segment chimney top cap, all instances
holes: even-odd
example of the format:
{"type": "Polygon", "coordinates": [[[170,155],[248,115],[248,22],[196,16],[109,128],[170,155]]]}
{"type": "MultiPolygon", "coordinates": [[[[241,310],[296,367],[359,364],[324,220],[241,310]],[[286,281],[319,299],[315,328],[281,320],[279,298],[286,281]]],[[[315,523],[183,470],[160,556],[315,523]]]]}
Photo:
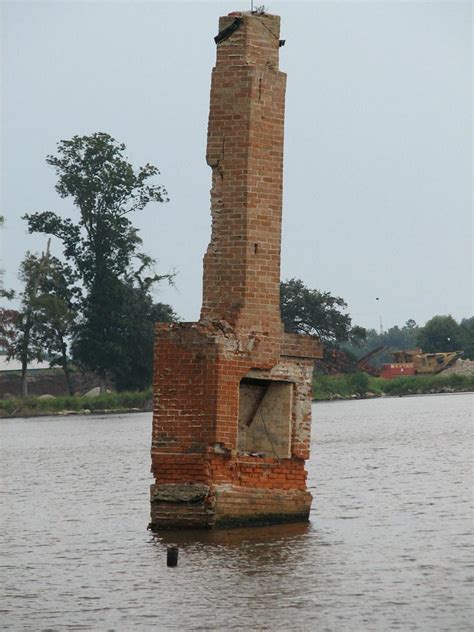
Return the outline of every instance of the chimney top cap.
{"type": "Polygon", "coordinates": [[[267,16],[271,16],[273,15],[267,12],[262,8],[258,8],[251,11],[234,11],[227,14],[229,18],[230,17],[256,16],[263,17],[267,16]]]}

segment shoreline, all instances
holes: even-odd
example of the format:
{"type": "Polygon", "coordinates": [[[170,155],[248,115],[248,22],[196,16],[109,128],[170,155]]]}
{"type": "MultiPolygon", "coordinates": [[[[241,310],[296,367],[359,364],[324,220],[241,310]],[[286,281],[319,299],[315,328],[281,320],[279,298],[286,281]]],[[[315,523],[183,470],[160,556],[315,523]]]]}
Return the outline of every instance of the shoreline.
{"type": "Polygon", "coordinates": [[[54,396],[48,395],[27,397],[23,399],[19,397],[8,397],[0,400],[0,419],[64,416],[122,414],[151,411],[153,407],[153,398],[151,389],[138,392],[110,392],[93,396],[83,396],[79,395],[67,396],[54,396]]]}
{"type": "Polygon", "coordinates": [[[7,415],[0,415],[0,422],[5,420],[16,419],[42,418],[47,417],[56,417],[95,416],[104,416],[126,414],[130,414],[152,412],[152,410],[148,408],[125,408],[121,409],[100,409],[92,411],[88,409],[76,410],[52,411],[48,412],[24,411],[22,413],[7,415]]]}
{"type": "MultiPolygon", "coordinates": [[[[8,415],[0,415],[0,422],[12,419],[23,419],[53,417],[62,417],[60,418],[83,416],[106,416],[143,413],[152,413],[151,407],[132,407],[130,408],[117,408],[111,409],[107,408],[101,409],[91,410],[87,408],[76,410],[48,411],[40,411],[42,412],[27,410],[21,411],[19,410],[12,414],[8,415]]],[[[361,401],[398,398],[447,395],[474,394],[474,390],[458,390],[456,391],[418,393],[393,394],[387,394],[364,396],[336,396],[325,398],[318,398],[312,399],[312,404],[323,403],[335,403],[353,401],[361,401]]]]}
{"type": "Polygon", "coordinates": [[[363,373],[355,373],[336,376],[316,375],[313,380],[313,399],[317,401],[331,401],[375,398],[439,394],[445,394],[474,391],[474,375],[451,374],[403,376],[392,379],[368,376],[363,373]]]}
{"type": "Polygon", "coordinates": [[[352,401],[362,401],[386,399],[411,398],[416,397],[432,396],[453,395],[474,394],[474,390],[458,390],[456,391],[421,392],[419,393],[391,394],[386,394],[366,396],[348,396],[346,397],[342,396],[323,399],[322,398],[314,399],[313,398],[312,403],[317,403],[321,402],[328,403],[334,403],[352,401]]]}

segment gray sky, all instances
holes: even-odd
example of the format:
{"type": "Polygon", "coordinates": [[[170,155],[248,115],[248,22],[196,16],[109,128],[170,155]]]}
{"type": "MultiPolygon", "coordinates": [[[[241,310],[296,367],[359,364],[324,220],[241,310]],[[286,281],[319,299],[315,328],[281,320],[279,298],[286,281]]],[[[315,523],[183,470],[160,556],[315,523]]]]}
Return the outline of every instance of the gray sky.
{"type": "MultiPolygon", "coordinates": [[[[450,313],[457,319],[472,315],[472,67],[471,2],[267,2],[266,8],[282,17],[281,69],[288,73],[286,128],[282,278],[299,277],[309,286],[344,297],[355,323],[378,329],[380,313],[385,328],[413,318],[421,324],[433,315],[450,313]]],[[[18,286],[17,268],[26,250],[41,250],[46,238],[28,235],[21,214],[37,210],[51,210],[75,216],[74,208],[54,192],[55,174],[44,162],[59,140],[102,130],[127,144],[127,156],[137,166],[149,162],[157,165],[172,202],[165,205],[151,205],[134,218],[142,233],[145,250],[159,261],[159,272],[177,271],[176,289],[161,287],[156,299],[170,303],[185,320],[198,319],[201,299],[202,258],[210,235],[210,169],[204,164],[210,76],[214,60],[218,16],[233,10],[248,9],[251,1],[189,2],[24,2],[2,2],[2,211],[6,218],[1,251],[7,286],[18,286]]],[[[59,243],[52,250],[59,255],[59,243]]]]}

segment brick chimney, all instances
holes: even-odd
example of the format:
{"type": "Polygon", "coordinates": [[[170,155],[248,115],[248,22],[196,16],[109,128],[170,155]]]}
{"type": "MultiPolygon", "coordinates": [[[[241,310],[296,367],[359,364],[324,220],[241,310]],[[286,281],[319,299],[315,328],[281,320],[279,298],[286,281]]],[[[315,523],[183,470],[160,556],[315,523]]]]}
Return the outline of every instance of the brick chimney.
{"type": "Polygon", "coordinates": [[[199,323],[156,324],[152,464],[155,483],[151,488],[151,528],[208,527],[236,524],[307,520],[312,498],[306,488],[304,462],[309,456],[311,412],[311,379],[314,359],[322,355],[320,342],[313,337],[283,334],[279,308],[284,112],[286,75],[278,70],[280,17],[266,14],[237,12],[221,18],[216,38],[217,60],[212,76],[206,161],[212,169],[211,207],[212,223],[211,240],[204,258],[203,304],[199,323]]]}
{"type": "Polygon", "coordinates": [[[284,118],[286,75],[278,70],[280,17],[263,14],[234,14],[220,19],[218,32],[223,33],[235,24],[239,27],[217,45],[217,62],[212,74],[207,152],[206,159],[212,170],[211,206],[212,222],[211,241],[204,259],[203,300],[201,319],[225,320],[237,330],[252,329],[257,332],[271,332],[281,339],[281,323],[279,307],[284,118]]]}

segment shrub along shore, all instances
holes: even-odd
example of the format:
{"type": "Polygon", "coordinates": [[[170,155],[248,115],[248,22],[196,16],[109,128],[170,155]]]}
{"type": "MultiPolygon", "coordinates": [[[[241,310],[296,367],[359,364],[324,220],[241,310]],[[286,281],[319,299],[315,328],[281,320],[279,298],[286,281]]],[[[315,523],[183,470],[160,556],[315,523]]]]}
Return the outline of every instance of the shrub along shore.
{"type": "MultiPolygon", "coordinates": [[[[316,375],[313,380],[313,401],[325,401],[355,399],[363,399],[375,397],[462,392],[474,392],[474,375],[418,376],[402,377],[389,380],[370,377],[363,372],[338,376],[324,376],[316,375]]],[[[101,414],[152,411],[152,390],[148,390],[139,392],[108,393],[93,397],[78,396],[36,397],[0,399],[0,418],[42,416],[55,416],[81,414],[101,414]]]]}
{"type": "Polygon", "coordinates": [[[0,399],[0,417],[25,417],[38,416],[109,413],[131,412],[152,411],[152,392],[151,388],[145,391],[131,392],[108,393],[92,397],[80,396],[36,397],[0,399]]]}
{"type": "Polygon", "coordinates": [[[424,394],[432,394],[462,392],[474,392],[474,375],[422,375],[402,377],[387,380],[380,378],[371,377],[364,373],[355,373],[338,376],[327,376],[315,375],[313,382],[313,401],[327,401],[343,399],[351,399],[390,396],[400,396],[424,394]]]}

